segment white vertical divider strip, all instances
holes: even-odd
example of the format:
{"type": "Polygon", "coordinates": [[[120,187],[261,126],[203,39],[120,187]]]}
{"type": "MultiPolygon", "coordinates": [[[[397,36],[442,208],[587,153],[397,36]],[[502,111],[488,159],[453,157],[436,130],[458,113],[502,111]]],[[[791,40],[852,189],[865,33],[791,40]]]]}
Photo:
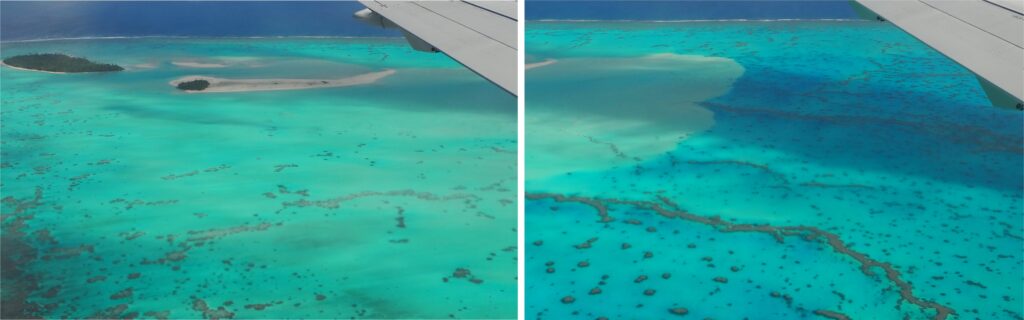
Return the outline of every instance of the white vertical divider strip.
{"type": "Polygon", "coordinates": [[[525,285],[526,281],[525,266],[526,257],[525,252],[525,235],[526,231],[525,224],[525,143],[525,95],[525,72],[524,68],[525,58],[525,24],[526,18],[524,9],[525,5],[524,0],[516,0],[515,7],[517,14],[518,31],[517,44],[517,71],[518,91],[517,100],[518,104],[517,115],[517,210],[518,217],[517,222],[517,266],[518,270],[517,285],[517,314],[519,320],[525,320],[525,285]]]}

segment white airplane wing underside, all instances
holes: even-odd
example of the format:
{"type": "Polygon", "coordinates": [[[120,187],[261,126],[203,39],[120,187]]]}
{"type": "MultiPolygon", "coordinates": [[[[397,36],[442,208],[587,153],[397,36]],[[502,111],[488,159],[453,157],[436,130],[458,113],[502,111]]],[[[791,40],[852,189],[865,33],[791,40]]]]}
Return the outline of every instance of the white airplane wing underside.
{"type": "Polygon", "coordinates": [[[438,51],[443,52],[466,67],[512,94],[517,96],[517,13],[515,1],[483,0],[455,0],[399,1],[359,0],[368,9],[356,13],[356,17],[373,24],[379,24],[383,27],[400,27],[414,49],[424,51],[438,51]]]}
{"type": "Polygon", "coordinates": [[[890,22],[975,73],[993,105],[1005,108],[1024,110],[1024,25],[1024,1],[1014,0],[854,0],[854,7],[862,16],[890,22]]]}

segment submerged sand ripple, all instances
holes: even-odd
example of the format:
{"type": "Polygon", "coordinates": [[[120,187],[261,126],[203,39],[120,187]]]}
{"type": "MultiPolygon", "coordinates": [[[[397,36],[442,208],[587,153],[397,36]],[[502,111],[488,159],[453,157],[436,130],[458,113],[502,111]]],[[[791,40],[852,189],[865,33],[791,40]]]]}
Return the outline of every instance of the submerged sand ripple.
{"type": "Polygon", "coordinates": [[[547,59],[545,60],[540,62],[530,63],[524,65],[524,69],[527,70],[551,65],[557,62],[557,60],[555,59],[547,59]]]}
{"type": "Polygon", "coordinates": [[[571,58],[541,62],[535,66],[539,81],[531,84],[531,98],[543,103],[533,103],[527,114],[527,162],[532,163],[527,173],[529,179],[537,179],[575,171],[603,169],[616,166],[633,164],[646,158],[672,150],[691,134],[710,129],[714,124],[713,113],[700,103],[726,93],[745,70],[736,61],[726,58],[670,54],[657,54],[636,58],[571,58]],[[703,75],[699,83],[686,82],[697,73],[703,75]],[[585,92],[578,89],[580,81],[592,84],[585,92]]]}

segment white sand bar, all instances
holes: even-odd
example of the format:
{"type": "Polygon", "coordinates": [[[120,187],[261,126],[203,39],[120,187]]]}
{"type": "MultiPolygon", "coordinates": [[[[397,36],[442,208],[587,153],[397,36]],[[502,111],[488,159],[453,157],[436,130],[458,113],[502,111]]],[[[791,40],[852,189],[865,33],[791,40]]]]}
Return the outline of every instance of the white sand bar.
{"type": "Polygon", "coordinates": [[[263,91],[309,89],[331,87],[341,87],[370,84],[388,76],[395,74],[395,70],[390,69],[382,71],[367,73],[339,79],[229,79],[201,76],[188,76],[172,80],[169,84],[176,87],[179,83],[197,80],[207,80],[210,84],[209,88],[199,91],[185,91],[191,93],[234,92],[263,91]]]}
{"type": "Polygon", "coordinates": [[[227,67],[227,64],[219,63],[200,62],[192,61],[172,61],[171,64],[181,67],[192,68],[220,68],[227,67]]]}

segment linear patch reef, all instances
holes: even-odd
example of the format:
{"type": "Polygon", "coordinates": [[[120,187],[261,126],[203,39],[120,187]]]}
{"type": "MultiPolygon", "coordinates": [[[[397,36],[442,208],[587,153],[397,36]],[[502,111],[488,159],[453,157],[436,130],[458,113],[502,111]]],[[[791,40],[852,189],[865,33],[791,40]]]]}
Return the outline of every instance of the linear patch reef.
{"type": "Polygon", "coordinates": [[[630,205],[640,209],[651,210],[666,218],[678,218],[710,226],[721,232],[758,232],[771,235],[777,242],[782,243],[787,236],[797,236],[807,241],[821,241],[830,246],[837,252],[853,259],[861,264],[860,268],[863,273],[869,276],[876,276],[872,268],[878,268],[884,271],[886,279],[899,289],[900,296],[906,301],[925,309],[934,309],[936,313],[933,320],[944,320],[957,313],[951,308],[933,301],[928,301],[914,295],[913,286],[901,277],[901,273],[888,263],[872,259],[865,254],[851,249],[837,234],[811,226],[775,226],[768,224],[743,224],[728,222],[716,216],[707,217],[691,213],[682,209],[670,199],[659,195],[660,202],[596,198],[547,193],[527,193],[525,197],[529,200],[551,199],[557,202],[573,202],[592,206],[596,211],[604,224],[616,220],[608,214],[608,204],[630,205]]]}

